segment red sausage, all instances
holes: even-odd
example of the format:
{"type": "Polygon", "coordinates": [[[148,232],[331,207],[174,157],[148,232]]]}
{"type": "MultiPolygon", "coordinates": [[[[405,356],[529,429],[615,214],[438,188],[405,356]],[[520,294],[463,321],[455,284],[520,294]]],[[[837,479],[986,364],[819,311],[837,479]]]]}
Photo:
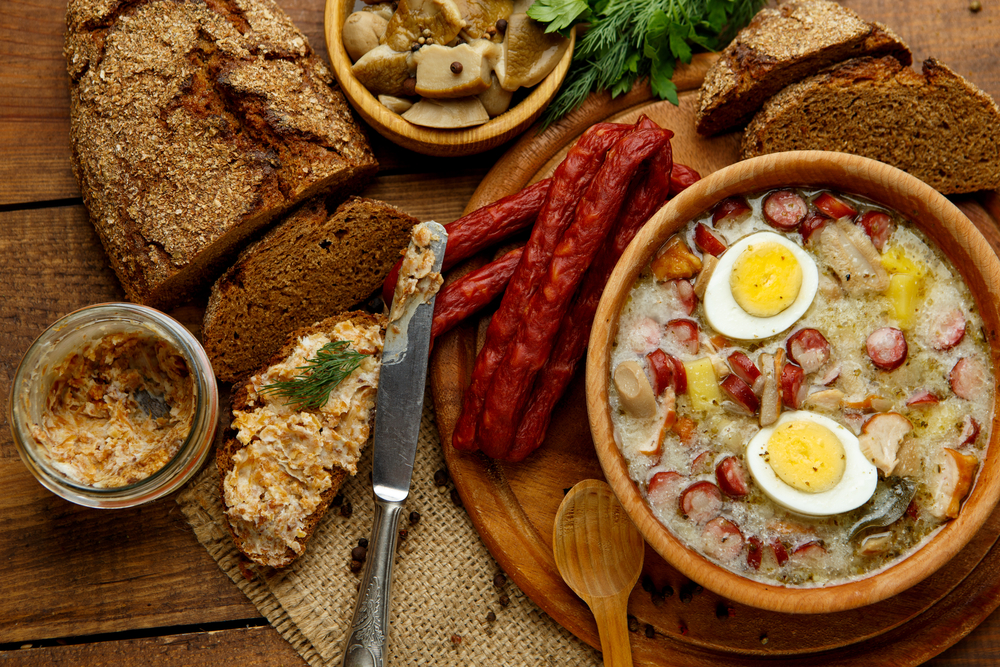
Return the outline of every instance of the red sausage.
{"type": "Polygon", "coordinates": [[[737,457],[733,456],[729,456],[721,461],[716,468],[716,474],[719,486],[726,495],[735,498],[741,498],[745,496],[749,493],[749,477],[745,469],[737,457]]]}
{"type": "Polygon", "coordinates": [[[941,351],[950,349],[959,343],[964,337],[966,330],[966,319],[960,309],[955,308],[934,314],[934,320],[930,335],[932,348],[941,351]]]}
{"type": "Polygon", "coordinates": [[[674,378],[675,394],[680,395],[686,393],[688,386],[686,370],[683,364],[678,358],[671,355],[668,355],[674,366],[674,378]]]}
{"type": "Polygon", "coordinates": [[[681,279],[676,279],[668,282],[669,289],[673,290],[678,304],[682,309],[686,315],[690,315],[694,310],[697,302],[697,298],[692,283],[687,280],[681,279]]]}
{"type": "Polygon", "coordinates": [[[671,507],[676,508],[685,478],[677,472],[671,471],[656,472],[647,485],[647,497],[651,505],[658,507],[671,507]]]}
{"type": "Polygon", "coordinates": [[[723,504],[721,490],[714,484],[707,481],[699,481],[685,489],[679,498],[679,507],[683,514],[700,525],[706,524],[719,515],[723,504]]]}
{"type": "Polygon", "coordinates": [[[958,446],[962,446],[974,443],[980,432],[980,425],[974,418],[969,415],[966,415],[963,422],[962,431],[959,437],[958,446]]]}
{"type": "Polygon", "coordinates": [[[759,570],[762,561],[763,547],[761,540],[757,536],[752,536],[747,539],[748,550],[747,555],[747,566],[755,570],[759,570]]]}
{"type": "Polygon", "coordinates": [[[830,219],[821,214],[813,213],[808,216],[802,223],[799,229],[800,234],[804,244],[808,245],[817,232],[828,223],[830,219]]]}
{"type": "Polygon", "coordinates": [[[737,405],[750,415],[755,415],[760,406],[759,400],[747,383],[741,379],[734,373],[726,376],[720,384],[720,387],[727,396],[737,405]]]}
{"type": "Polygon", "coordinates": [[[768,195],[763,204],[763,210],[764,216],[771,225],[780,230],[787,231],[795,229],[803,220],[808,212],[808,206],[803,198],[794,192],[786,190],[781,190],[768,195]]]}
{"type": "Polygon", "coordinates": [[[673,163],[670,175],[670,190],[669,195],[671,198],[675,196],[698,181],[701,177],[699,173],[690,167],[676,162],[673,163]]]}
{"type": "Polygon", "coordinates": [[[705,554],[724,562],[732,561],[742,552],[744,541],[743,536],[737,525],[722,517],[717,517],[706,524],[703,533],[703,547],[705,554]]]}
{"type": "Polygon", "coordinates": [[[797,547],[792,554],[796,561],[807,563],[819,563],[825,558],[827,551],[818,541],[811,541],[797,547]]]}
{"type": "Polygon", "coordinates": [[[743,197],[737,196],[733,196],[722,200],[715,208],[712,219],[713,226],[718,227],[729,224],[738,224],[746,220],[751,215],[752,210],[743,197]]]}
{"type": "Polygon", "coordinates": [[[754,393],[759,395],[763,388],[765,379],[761,371],[745,353],[741,351],[735,351],[729,355],[728,362],[734,373],[750,386],[754,393]]]}
{"type": "Polygon", "coordinates": [[[798,364],[807,373],[817,372],[830,358],[830,345],[823,335],[818,330],[811,328],[806,328],[793,333],[786,342],[786,347],[788,358],[798,364]]]}
{"type": "Polygon", "coordinates": [[[920,389],[913,393],[906,402],[906,406],[915,406],[935,404],[939,403],[939,398],[931,392],[925,389],[920,389]]]}
{"type": "Polygon", "coordinates": [[[777,563],[780,566],[785,564],[789,560],[789,555],[783,543],[779,539],[774,539],[769,545],[773,552],[777,563]]]}
{"type": "Polygon", "coordinates": [[[957,397],[970,400],[985,388],[988,375],[986,371],[980,363],[970,358],[961,358],[950,371],[949,380],[952,389],[957,397]]]}
{"type": "Polygon", "coordinates": [[[503,292],[521,257],[522,249],[518,248],[505,254],[500,258],[444,286],[439,292],[435,301],[432,329],[432,339],[446,332],[487,305],[503,292]]]}
{"type": "Polygon", "coordinates": [[[844,217],[854,217],[857,211],[846,202],[827,192],[823,192],[814,199],[813,203],[816,208],[835,220],[844,217]]]}
{"type": "Polygon", "coordinates": [[[702,251],[717,257],[726,251],[727,247],[723,241],[711,231],[708,227],[701,223],[698,223],[695,228],[694,240],[696,246],[702,251]]]}
{"type": "Polygon", "coordinates": [[[792,363],[786,363],[782,368],[780,379],[780,385],[782,400],[785,405],[794,410],[799,408],[805,399],[808,392],[808,385],[805,384],[805,374],[802,368],[792,363]]]}
{"type": "Polygon", "coordinates": [[[681,319],[675,319],[667,322],[665,326],[666,334],[667,338],[673,340],[682,349],[689,354],[694,355],[698,353],[699,347],[699,329],[697,323],[691,320],[681,319]]]}
{"type": "Polygon", "coordinates": [[[646,355],[654,385],[654,391],[658,396],[669,387],[675,387],[674,376],[674,365],[669,355],[664,352],[660,349],[657,349],[646,355]]]}
{"type": "Polygon", "coordinates": [[[883,212],[879,211],[867,211],[859,218],[858,223],[870,238],[877,251],[882,252],[886,242],[893,232],[893,225],[890,216],[883,212]]]}
{"type": "Polygon", "coordinates": [[[712,464],[714,456],[711,451],[704,451],[697,456],[693,461],[691,465],[691,474],[692,476],[710,473],[712,470],[712,464]]]}
{"type": "Polygon", "coordinates": [[[892,327],[882,327],[871,333],[866,340],[867,353],[876,367],[882,370],[889,371],[899,367],[906,359],[908,351],[908,346],[902,331],[892,327]]]}

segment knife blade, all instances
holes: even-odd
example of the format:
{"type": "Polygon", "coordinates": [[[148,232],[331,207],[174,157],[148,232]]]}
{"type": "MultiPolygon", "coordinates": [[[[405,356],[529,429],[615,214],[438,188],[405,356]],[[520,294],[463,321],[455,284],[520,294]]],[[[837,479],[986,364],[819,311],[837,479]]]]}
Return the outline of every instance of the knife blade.
{"type": "MultiPolygon", "coordinates": [[[[429,299],[406,293],[407,285],[414,286],[405,273],[407,263],[406,258],[397,283],[385,339],[377,394],[373,443],[373,465],[372,480],[375,512],[366,561],[342,662],[343,667],[384,666],[388,650],[388,627],[392,578],[399,520],[410,486],[422,411],[436,289],[429,299]]],[[[447,231],[437,222],[423,223],[430,232],[428,247],[433,254],[432,275],[440,272],[447,241],[447,231]]],[[[407,254],[419,250],[416,231],[407,254]]]]}

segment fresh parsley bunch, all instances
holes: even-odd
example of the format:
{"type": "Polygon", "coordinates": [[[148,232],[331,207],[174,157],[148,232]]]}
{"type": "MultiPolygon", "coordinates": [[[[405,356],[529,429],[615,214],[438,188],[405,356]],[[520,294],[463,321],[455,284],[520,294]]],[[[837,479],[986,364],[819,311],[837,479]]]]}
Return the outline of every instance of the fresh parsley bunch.
{"type": "Polygon", "coordinates": [[[630,89],[641,77],[649,77],[652,91],[658,97],[678,104],[677,90],[672,78],[677,61],[689,63],[694,48],[716,51],[724,47],[764,4],[766,0],[536,0],[527,13],[536,20],[547,25],[546,32],[558,31],[566,35],[575,23],[589,22],[589,29],[577,42],[571,66],[558,95],[546,111],[544,121],[546,126],[576,108],[592,91],[609,90],[614,98],[630,89]]]}

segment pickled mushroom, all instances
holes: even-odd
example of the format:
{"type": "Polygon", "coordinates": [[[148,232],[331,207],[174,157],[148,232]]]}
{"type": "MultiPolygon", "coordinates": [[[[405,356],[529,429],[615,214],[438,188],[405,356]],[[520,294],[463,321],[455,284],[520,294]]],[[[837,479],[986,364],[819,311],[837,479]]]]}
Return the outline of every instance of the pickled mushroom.
{"type": "Polygon", "coordinates": [[[379,103],[380,103],[392,112],[401,115],[413,106],[413,101],[407,98],[388,95],[379,95],[378,98],[379,103]]]}
{"type": "Polygon", "coordinates": [[[404,119],[416,125],[445,129],[462,128],[481,124],[488,121],[489,117],[481,102],[475,96],[455,99],[433,99],[429,98],[421,99],[402,115],[404,119]]]}
{"type": "Polygon", "coordinates": [[[555,66],[563,56],[569,44],[569,40],[555,33],[545,33],[545,27],[525,14],[514,14],[509,17],[507,29],[504,35],[502,59],[496,70],[501,84],[505,90],[513,91],[520,87],[533,86],[541,81],[555,66]]]}
{"type": "Polygon", "coordinates": [[[360,11],[370,13],[374,13],[385,19],[387,23],[392,17],[395,11],[395,7],[392,2],[378,2],[380,3],[370,5],[366,4],[360,11]]]}
{"type": "Polygon", "coordinates": [[[399,95],[404,94],[404,83],[410,76],[410,67],[408,63],[409,52],[404,53],[393,51],[388,45],[380,45],[362,56],[352,67],[352,72],[361,84],[374,95],[399,95]]]}
{"type": "Polygon", "coordinates": [[[453,47],[435,45],[422,48],[414,54],[413,60],[416,64],[416,93],[424,97],[439,98],[453,98],[477,95],[489,89],[493,62],[500,51],[499,46],[486,40],[475,40],[474,42],[453,47]]]}
{"type": "Polygon", "coordinates": [[[378,47],[381,38],[385,31],[389,20],[374,12],[359,11],[349,15],[344,23],[343,32],[343,42],[346,50],[352,61],[356,62],[367,53],[378,47]]]}
{"type": "Polygon", "coordinates": [[[491,74],[491,84],[489,89],[479,95],[478,98],[482,103],[490,117],[494,117],[503,113],[508,109],[514,92],[507,91],[502,88],[495,72],[491,74]]]}
{"type": "Polygon", "coordinates": [[[461,14],[466,21],[466,25],[462,32],[469,40],[481,38],[487,35],[487,31],[491,28],[495,28],[497,21],[501,19],[507,19],[513,12],[513,0],[455,0],[461,14]]]}
{"type": "Polygon", "coordinates": [[[382,43],[399,52],[408,52],[416,45],[424,43],[417,40],[431,38],[434,44],[447,44],[453,41],[465,26],[465,22],[454,0],[400,0],[398,7],[389,22],[382,43]]]}

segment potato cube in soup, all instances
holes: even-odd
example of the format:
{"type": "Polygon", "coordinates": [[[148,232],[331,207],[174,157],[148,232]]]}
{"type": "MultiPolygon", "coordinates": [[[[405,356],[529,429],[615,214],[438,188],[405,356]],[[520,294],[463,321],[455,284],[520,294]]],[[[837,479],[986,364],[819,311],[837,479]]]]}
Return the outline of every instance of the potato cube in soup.
{"type": "Polygon", "coordinates": [[[688,392],[693,410],[708,410],[719,405],[721,401],[721,394],[712,362],[708,356],[691,361],[685,361],[684,365],[688,382],[688,392]]]}
{"type": "Polygon", "coordinates": [[[919,288],[919,278],[915,275],[907,273],[897,273],[890,276],[890,283],[886,294],[890,302],[891,313],[903,330],[912,328],[916,320],[916,306],[919,288]]]}

